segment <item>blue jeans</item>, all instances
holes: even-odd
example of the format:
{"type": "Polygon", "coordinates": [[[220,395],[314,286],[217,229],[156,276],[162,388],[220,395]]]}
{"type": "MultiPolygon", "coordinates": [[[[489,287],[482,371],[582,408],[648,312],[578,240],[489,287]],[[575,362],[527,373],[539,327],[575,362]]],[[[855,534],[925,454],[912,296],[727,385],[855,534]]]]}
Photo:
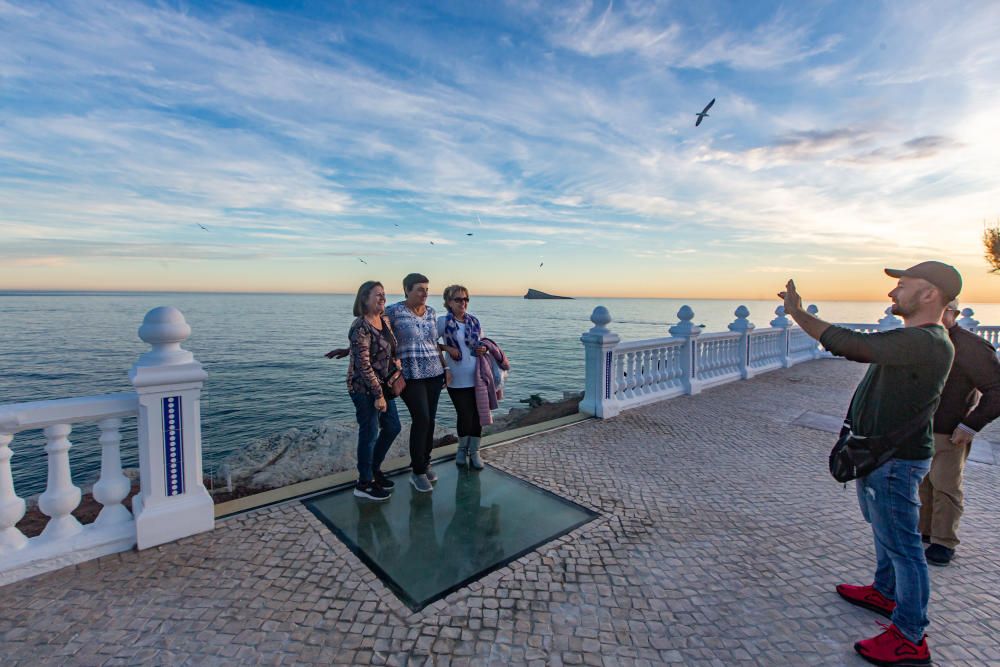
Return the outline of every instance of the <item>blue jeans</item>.
{"type": "Polygon", "coordinates": [[[927,612],[930,589],[928,569],[918,527],[920,505],[918,488],[930,467],[931,459],[919,460],[906,460],[893,458],[865,477],[856,480],[857,495],[863,516],[872,526],[877,561],[874,586],[880,593],[897,604],[891,620],[902,634],[915,643],[920,641],[928,624],[927,612]]]}
{"type": "Polygon", "coordinates": [[[373,478],[373,471],[379,469],[392,443],[400,432],[401,428],[397,410],[394,399],[387,399],[387,408],[385,412],[381,412],[375,408],[373,395],[358,393],[349,393],[355,407],[357,420],[359,427],[357,453],[357,464],[360,482],[370,482],[373,478]]]}

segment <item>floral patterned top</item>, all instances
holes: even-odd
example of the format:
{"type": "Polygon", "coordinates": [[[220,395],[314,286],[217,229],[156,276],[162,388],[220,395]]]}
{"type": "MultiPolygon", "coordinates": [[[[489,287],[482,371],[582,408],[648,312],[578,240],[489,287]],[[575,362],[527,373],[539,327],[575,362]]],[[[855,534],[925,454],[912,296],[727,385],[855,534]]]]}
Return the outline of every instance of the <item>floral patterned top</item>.
{"type": "Polygon", "coordinates": [[[438,335],[435,310],[427,305],[423,317],[419,317],[406,307],[405,301],[390,305],[386,310],[386,315],[389,319],[399,342],[398,355],[401,360],[403,376],[407,380],[432,378],[445,374],[437,344],[438,335]]]}
{"type": "Polygon", "coordinates": [[[377,399],[383,396],[382,383],[390,374],[393,367],[397,343],[391,325],[384,315],[382,319],[382,331],[378,330],[362,316],[355,319],[349,330],[350,356],[347,374],[347,384],[349,393],[369,394],[377,399]]]}

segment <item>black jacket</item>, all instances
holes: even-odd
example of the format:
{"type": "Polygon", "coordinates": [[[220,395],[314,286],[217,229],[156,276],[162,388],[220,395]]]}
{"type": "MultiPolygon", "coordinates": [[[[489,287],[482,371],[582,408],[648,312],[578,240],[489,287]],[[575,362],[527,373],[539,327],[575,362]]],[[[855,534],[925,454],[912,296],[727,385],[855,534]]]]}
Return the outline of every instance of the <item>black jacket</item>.
{"type": "Polygon", "coordinates": [[[941,396],[940,404],[934,416],[934,433],[952,434],[960,422],[976,433],[1000,415],[1000,361],[991,344],[979,336],[956,325],[947,330],[955,349],[954,362],[941,396]]]}

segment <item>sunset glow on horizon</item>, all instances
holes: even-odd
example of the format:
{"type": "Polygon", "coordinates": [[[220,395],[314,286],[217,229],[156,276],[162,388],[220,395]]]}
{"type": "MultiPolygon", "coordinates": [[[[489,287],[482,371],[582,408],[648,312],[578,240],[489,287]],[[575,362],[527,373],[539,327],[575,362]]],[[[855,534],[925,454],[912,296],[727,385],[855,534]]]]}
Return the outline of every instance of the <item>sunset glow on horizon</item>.
{"type": "Polygon", "coordinates": [[[983,258],[983,228],[1000,220],[1000,57],[995,35],[1000,3],[969,2],[959,12],[946,3],[542,3],[536,2],[383,4],[267,3],[0,2],[0,290],[93,290],[350,293],[366,278],[381,279],[392,292],[411,270],[428,274],[434,290],[459,281],[477,294],[522,295],[529,287],[566,296],[769,299],[793,276],[808,300],[884,300],[895,282],[881,271],[933,258],[955,264],[963,274],[965,302],[1000,302],[1000,281],[983,258]],[[694,116],[714,97],[717,101],[698,128],[694,116]]]}

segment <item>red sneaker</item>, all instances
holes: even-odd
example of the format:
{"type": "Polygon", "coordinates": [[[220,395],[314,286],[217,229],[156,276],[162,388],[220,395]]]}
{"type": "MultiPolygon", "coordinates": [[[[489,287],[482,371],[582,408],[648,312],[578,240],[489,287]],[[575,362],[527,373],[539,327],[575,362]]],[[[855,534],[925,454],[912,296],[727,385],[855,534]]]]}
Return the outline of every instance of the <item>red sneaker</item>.
{"type": "Polygon", "coordinates": [[[917,667],[931,664],[930,652],[926,639],[926,635],[916,644],[907,639],[893,624],[887,625],[879,623],[881,627],[886,628],[884,632],[874,637],[855,643],[854,648],[865,660],[876,665],[897,667],[902,666],[917,667]]]}
{"type": "Polygon", "coordinates": [[[846,584],[840,584],[835,588],[839,595],[852,604],[876,612],[890,619],[896,606],[895,601],[888,599],[875,589],[873,585],[863,586],[857,586],[846,584]]]}

